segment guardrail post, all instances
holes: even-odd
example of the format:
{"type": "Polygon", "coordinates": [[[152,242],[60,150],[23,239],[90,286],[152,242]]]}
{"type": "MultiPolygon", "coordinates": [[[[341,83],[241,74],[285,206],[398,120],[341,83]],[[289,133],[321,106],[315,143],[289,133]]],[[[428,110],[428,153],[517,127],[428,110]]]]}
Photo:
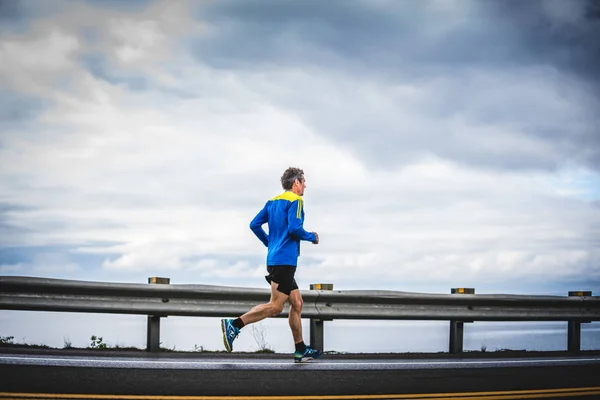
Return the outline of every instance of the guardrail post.
{"type": "MultiPolygon", "coordinates": [[[[158,352],[160,349],[160,320],[161,316],[157,315],[148,315],[147,328],[147,351],[152,352],[158,352]]],[[[170,278],[148,277],[148,284],[170,284],[170,278]]]]}
{"type": "Polygon", "coordinates": [[[158,352],[160,347],[160,316],[148,315],[147,328],[147,351],[152,352],[158,352]]]}
{"type": "MultiPolygon", "coordinates": [[[[473,322],[471,321],[464,321],[450,320],[449,345],[449,353],[454,354],[463,353],[464,322],[473,322]]],[[[475,288],[451,288],[451,294],[475,294],[475,288]]]]}
{"type": "MultiPolygon", "coordinates": [[[[310,347],[317,350],[323,351],[324,347],[324,319],[312,318],[310,320],[310,347]]],[[[310,290],[333,290],[333,284],[310,284],[310,290]]]]}
{"type": "MultiPolygon", "coordinates": [[[[568,323],[568,327],[567,350],[570,352],[581,352],[581,323],[591,322],[589,321],[581,321],[570,320],[568,323]]],[[[578,296],[580,297],[585,296],[589,296],[593,295],[591,291],[569,291],[568,294],[569,297],[578,296]]]]}

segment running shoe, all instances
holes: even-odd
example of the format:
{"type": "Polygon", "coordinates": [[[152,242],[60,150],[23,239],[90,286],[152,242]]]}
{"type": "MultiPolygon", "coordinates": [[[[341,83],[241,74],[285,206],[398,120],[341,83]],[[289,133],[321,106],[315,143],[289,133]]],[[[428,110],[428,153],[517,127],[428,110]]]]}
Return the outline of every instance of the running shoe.
{"type": "Polygon", "coordinates": [[[294,354],[294,360],[296,363],[300,363],[307,362],[311,360],[319,358],[322,354],[322,352],[318,350],[310,348],[309,346],[305,346],[307,347],[303,353],[296,351],[294,354]]]}
{"type": "Polygon", "coordinates": [[[233,349],[233,345],[232,347],[233,342],[238,336],[241,330],[233,325],[233,319],[221,319],[221,327],[223,334],[223,339],[226,350],[230,353],[233,349]]]}

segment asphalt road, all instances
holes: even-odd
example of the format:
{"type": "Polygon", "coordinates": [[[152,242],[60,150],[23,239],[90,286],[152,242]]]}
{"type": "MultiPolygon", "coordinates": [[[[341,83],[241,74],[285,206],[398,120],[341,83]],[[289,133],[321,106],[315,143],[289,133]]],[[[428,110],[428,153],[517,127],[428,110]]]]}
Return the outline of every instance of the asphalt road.
{"type": "Polygon", "coordinates": [[[86,395],[95,395],[99,398],[133,398],[132,395],[167,396],[327,396],[336,395],[345,398],[361,395],[371,398],[467,398],[471,399],[546,398],[600,398],[600,351],[580,354],[540,355],[530,354],[518,357],[489,353],[478,356],[453,357],[446,355],[433,355],[418,357],[407,355],[330,355],[308,364],[294,364],[290,356],[234,354],[109,354],[101,352],[39,351],[6,351],[0,349],[0,398],[32,398],[34,393],[64,395],[58,398],[82,398],[86,395]]]}

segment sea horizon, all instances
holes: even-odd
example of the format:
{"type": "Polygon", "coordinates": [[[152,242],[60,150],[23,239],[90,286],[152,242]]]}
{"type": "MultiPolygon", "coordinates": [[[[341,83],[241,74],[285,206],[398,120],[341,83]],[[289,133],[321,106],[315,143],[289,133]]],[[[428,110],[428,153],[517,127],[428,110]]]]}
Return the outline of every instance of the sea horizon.
{"type": "MultiPolygon", "coordinates": [[[[0,311],[0,338],[12,337],[15,344],[41,345],[55,348],[72,347],[83,348],[90,347],[92,336],[100,337],[108,347],[127,347],[146,348],[147,316],[36,312],[0,311]]],[[[345,353],[428,353],[449,352],[449,321],[386,321],[337,320],[324,322],[324,351],[345,353]]],[[[567,321],[545,321],[541,322],[476,322],[464,324],[463,351],[490,351],[513,350],[538,351],[561,351],[567,349],[567,321]]],[[[162,348],[178,351],[223,351],[219,318],[191,317],[169,317],[161,319],[160,343],[162,348]]],[[[264,347],[279,353],[293,353],[293,344],[287,320],[283,318],[273,318],[243,329],[234,346],[235,351],[250,352],[259,350],[264,347]]],[[[581,350],[600,350],[600,322],[581,323],[581,350]]],[[[310,344],[309,319],[303,319],[303,332],[305,343],[310,344]]]]}

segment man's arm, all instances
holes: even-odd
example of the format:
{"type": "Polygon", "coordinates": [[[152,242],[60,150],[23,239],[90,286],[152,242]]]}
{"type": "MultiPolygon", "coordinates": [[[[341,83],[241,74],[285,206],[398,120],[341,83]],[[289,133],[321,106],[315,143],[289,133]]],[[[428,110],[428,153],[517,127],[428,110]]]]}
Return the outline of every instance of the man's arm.
{"type": "Polygon", "coordinates": [[[300,198],[292,203],[288,210],[288,232],[293,236],[301,240],[309,241],[314,243],[318,242],[316,234],[312,232],[308,232],[304,230],[303,225],[303,216],[302,210],[303,202],[300,198]]]}
{"type": "Polygon", "coordinates": [[[264,245],[268,247],[268,236],[262,227],[262,225],[268,221],[267,203],[259,213],[253,219],[250,224],[250,228],[258,238],[264,245]]]}

